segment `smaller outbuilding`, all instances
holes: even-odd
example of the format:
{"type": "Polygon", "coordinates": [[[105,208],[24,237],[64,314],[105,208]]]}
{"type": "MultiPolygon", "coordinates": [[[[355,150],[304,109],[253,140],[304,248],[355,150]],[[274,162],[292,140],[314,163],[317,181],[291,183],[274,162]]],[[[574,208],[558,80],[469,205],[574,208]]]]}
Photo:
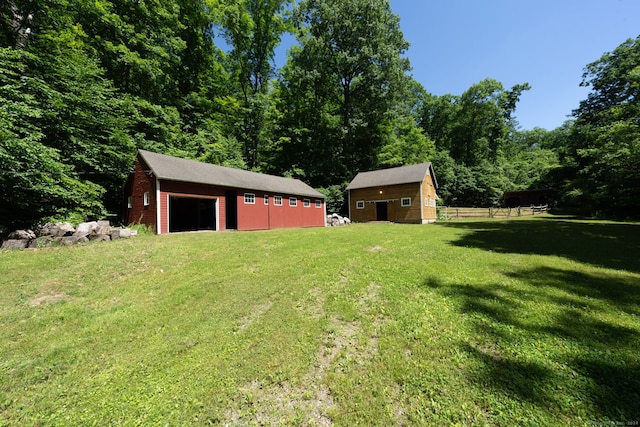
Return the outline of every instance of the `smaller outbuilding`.
{"type": "Polygon", "coordinates": [[[437,180],[431,162],[420,164],[359,173],[355,177],[347,187],[349,203],[349,217],[354,221],[360,222],[375,221],[389,221],[403,223],[430,223],[436,221],[437,180]]]}
{"type": "Polygon", "coordinates": [[[124,217],[127,224],[145,224],[159,234],[185,231],[208,230],[253,230],[295,227],[319,227],[325,225],[325,196],[300,180],[241,170],[139,150],[136,162],[125,187],[126,204],[124,217]]]}

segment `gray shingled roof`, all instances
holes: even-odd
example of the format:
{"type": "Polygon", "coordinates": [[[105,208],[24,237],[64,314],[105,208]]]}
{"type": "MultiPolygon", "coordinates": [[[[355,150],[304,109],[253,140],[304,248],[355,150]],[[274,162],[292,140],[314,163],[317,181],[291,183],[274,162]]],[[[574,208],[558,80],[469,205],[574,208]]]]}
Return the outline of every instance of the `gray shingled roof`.
{"type": "Polygon", "coordinates": [[[437,189],[437,183],[431,162],[428,162],[419,164],[392,168],[366,172],[359,172],[347,187],[347,190],[359,189],[363,188],[392,185],[401,184],[422,182],[428,173],[431,173],[434,185],[437,189]]]}
{"type": "Polygon", "coordinates": [[[243,189],[312,197],[325,199],[324,195],[300,180],[258,173],[190,160],[155,153],[139,149],[139,154],[158,179],[204,184],[243,189]]]}

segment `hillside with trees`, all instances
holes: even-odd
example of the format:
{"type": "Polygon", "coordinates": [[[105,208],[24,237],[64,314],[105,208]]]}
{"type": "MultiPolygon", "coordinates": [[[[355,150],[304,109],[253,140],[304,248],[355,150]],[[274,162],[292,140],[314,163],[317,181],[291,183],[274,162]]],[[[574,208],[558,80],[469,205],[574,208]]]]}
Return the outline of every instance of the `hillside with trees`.
{"type": "Polygon", "coordinates": [[[122,190],[138,148],[228,166],[300,178],[329,195],[330,209],[344,209],[344,187],[359,171],[433,161],[440,186],[439,194],[445,204],[463,206],[495,206],[501,204],[504,191],[534,188],[558,188],[561,202],[588,214],[629,216],[639,212],[640,188],[640,38],[628,40],[585,68],[582,84],[593,89],[568,122],[556,130],[521,130],[514,114],[520,95],[531,87],[525,82],[509,88],[487,77],[459,95],[434,96],[411,77],[411,65],[405,55],[408,45],[387,0],[304,0],[296,4],[285,0],[165,0],[159,1],[85,0],[6,0],[0,6],[0,225],[29,225],[44,219],[117,217],[122,209],[122,190]],[[275,65],[275,50],[286,33],[296,38],[281,69],[275,65]]]}

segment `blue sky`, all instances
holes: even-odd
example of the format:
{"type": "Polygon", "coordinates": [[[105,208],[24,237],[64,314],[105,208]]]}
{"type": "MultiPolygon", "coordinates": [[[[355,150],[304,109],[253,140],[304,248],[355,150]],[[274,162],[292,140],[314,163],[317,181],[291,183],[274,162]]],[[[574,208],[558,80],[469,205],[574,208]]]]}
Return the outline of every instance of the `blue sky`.
{"type": "Polygon", "coordinates": [[[473,84],[490,77],[500,81],[507,89],[518,83],[528,82],[533,87],[522,95],[515,114],[523,130],[538,127],[553,129],[561,125],[590,91],[579,86],[584,67],[629,38],[636,38],[640,33],[640,0],[391,0],[392,11],[400,17],[400,26],[406,39],[411,45],[406,55],[411,60],[413,77],[429,92],[438,95],[450,94],[459,95],[473,84]]]}

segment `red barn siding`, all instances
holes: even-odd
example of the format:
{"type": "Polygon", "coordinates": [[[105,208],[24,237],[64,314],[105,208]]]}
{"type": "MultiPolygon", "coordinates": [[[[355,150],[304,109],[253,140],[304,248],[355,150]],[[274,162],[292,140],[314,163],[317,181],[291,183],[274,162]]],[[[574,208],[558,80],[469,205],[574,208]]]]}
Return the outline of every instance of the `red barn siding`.
{"type": "Polygon", "coordinates": [[[224,194],[225,192],[224,188],[194,183],[189,183],[181,182],[160,180],[160,195],[161,213],[160,217],[161,229],[160,234],[169,233],[169,196],[191,197],[216,199],[218,206],[218,230],[226,230],[224,194]]]}
{"type": "Polygon", "coordinates": [[[262,193],[250,190],[238,190],[237,197],[237,211],[238,219],[237,224],[238,230],[248,230],[269,229],[269,222],[270,205],[264,205],[263,197],[265,193],[262,193]],[[254,194],[255,204],[245,204],[245,194],[254,194]]]}
{"type": "Polygon", "coordinates": [[[155,177],[142,162],[138,161],[135,165],[134,170],[129,177],[126,190],[126,196],[131,198],[131,208],[125,206],[125,224],[143,224],[157,231],[156,224],[156,218],[157,210],[155,187],[155,177]],[[149,191],[149,204],[144,207],[144,193],[149,191]]]}
{"type": "Polygon", "coordinates": [[[310,207],[304,207],[304,197],[278,194],[267,194],[269,197],[269,205],[264,205],[264,197],[266,193],[248,190],[238,190],[238,230],[253,230],[298,227],[324,226],[325,221],[324,200],[320,208],[316,208],[315,203],[316,199],[309,198],[310,202],[310,207]],[[255,194],[255,204],[244,204],[244,193],[250,193],[255,194]],[[275,205],[274,196],[282,196],[282,206],[275,205]],[[297,206],[289,206],[289,197],[296,197],[297,201],[297,206]]]}
{"type": "Polygon", "coordinates": [[[160,180],[160,192],[156,187],[156,178],[142,161],[138,160],[135,165],[135,170],[130,177],[125,188],[126,196],[132,196],[132,207],[126,210],[125,219],[128,224],[146,224],[159,234],[169,233],[169,200],[171,196],[215,199],[217,204],[217,230],[225,230],[227,225],[225,191],[232,190],[237,191],[237,230],[254,230],[279,228],[325,226],[325,200],[309,197],[310,207],[304,207],[305,196],[293,196],[286,194],[269,194],[269,205],[264,204],[265,192],[175,181],[160,180]],[[255,195],[255,204],[244,204],[244,193],[251,193],[255,195]],[[149,192],[149,205],[144,207],[143,201],[145,192],[149,192]],[[275,195],[282,197],[282,206],[276,206],[274,200],[275,195]],[[297,206],[289,206],[289,197],[297,197],[297,206]],[[321,201],[321,208],[315,207],[316,199],[321,201]]]}

